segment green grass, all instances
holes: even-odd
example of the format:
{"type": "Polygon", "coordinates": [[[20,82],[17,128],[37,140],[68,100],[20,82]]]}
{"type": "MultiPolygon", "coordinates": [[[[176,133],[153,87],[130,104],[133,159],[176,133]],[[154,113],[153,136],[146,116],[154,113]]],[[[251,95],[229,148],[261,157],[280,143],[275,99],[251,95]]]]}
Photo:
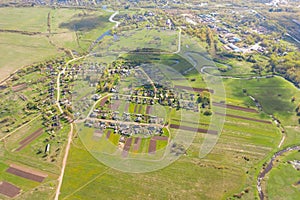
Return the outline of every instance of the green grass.
{"type": "Polygon", "coordinates": [[[108,168],[102,164],[95,159],[85,148],[81,142],[77,138],[74,142],[71,148],[66,169],[62,187],[61,192],[60,199],[64,199],[68,195],[74,192],[88,182],[93,179],[108,168]]]}
{"type": "Polygon", "coordinates": [[[106,31],[113,27],[113,23],[110,23],[108,20],[111,13],[108,13],[96,11],[88,11],[88,15],[86,10],[66,9],[56,9],[51,11],[52,32],[55,33],[51,35],[51,39],[57,46],[64,47],[75,50],[79,52],[83,52],[87,51],[91,44],[101,35],[106,31]]]}
{"type": "Polygon", "coordinates": [[[300,98],[300,95],[297,89],[290,83],[282,78],[278,77],[273,78],[256,80],[257,79],[249,80],[224,80],[225,85],[227,93],[226,94],[228,99],[239,99],[241,105],[249,105],[251,102],[250,98],[243,94],[243,89],[246,89],[248,94],[252,96],[258,100],[263,107],[263,111],[268,114],[272,114],[278,118],[282,123],[283,126],[287,128],[286,130],[287,134],[287,139],[284,144],[285,146],[293,144],[296,142],[295,138],[297,138],[296,130],[298,126],[298,119],[296,116],[295,110],[300,98]],[[294,103],[291,102],[292,97],[296,97],[296,102],[294,103]]]}
{"type": "Polygon", "coordinates": [[[32,32],[40,32],[43,34],[33,35],[31,36],[18,33],[0,32],[0,49],[1,55],[0,66],[0,79],[4,78],[19,68],[23,66],[31,64],[35,62],[39,62],[63,55],[63,52],[59,48],[75,50],[81,53],[87,51],[91,43],[97,39],[104,32],[112,28],[113,24],[108,21],[108,19],[111,13],[98,12],[94,11],[87,14],[87,10],[65,9],[35,8],[0,8],[0,19],[1,29],[8,30],[12,30],[32,32]],[[48,33],[47,20],[49,11],[50,14],[51,37],[46,37],[48,33]],[[75,34],[74,26],[79,28],[75,34]],[[93,24],[88,22],[96,22],[93,24]]]}
{"type": "Polygon", "coordinates": [[[279,162],[275,162],[275,166],[272,170],[268,175],[267,182],[267,194],[269,199],[284,199],[288,200],[297,199],[299,198],[299,185],[297,186],[293,185],[299,181],[300,181],[300,172],[295,169],[292,165],[293,164],[288,164],[287,161],[289,161],[300,160],[300,153],[296,151],[295,152],[287,153],[284,157],[280,158],[279,157],[279,162]]]}
{"type": "MultiPolygon", "coordinates": [[[[110,53],[126,53],[135,50],[139,48],[152,48],[172,52],[177,50],[178,31],[160,30],[153,29],[149,30],[145,29],[137,29],[135,30],[131,30],[124,32],[119,33],[119,41],[111,43],[113,42],[105,41],[107,42],[102,44],[109,46],[108,51],[110,53]]],[[[100,50],[103,51],[103,46],[101,45],[100,50]]]]}
{"type": "Polygon", "coordinates": [[[5,33],[1,32],[0,35],[0,44],[1,58],[0,63],[1,69],[0,67],[1,72],[0,79],[4,78],[19,68],[23,66],[31,64],[35,62],[39,62],[61,55],[54,47],[50,45],[48,39],[44,36],[40,35],[32,36],[24,35],[13,33],[5,33]]]}
{"type": "Polygon", "coordinates": [[[34,32],[46,32],[47,30],[47,16],[51,9],[49,8],[32,8],[26,7],[22,8],[4,7],[0,9],[1,17],[0,19],[1,29],[12,30],[20,30],[34,32]]]}

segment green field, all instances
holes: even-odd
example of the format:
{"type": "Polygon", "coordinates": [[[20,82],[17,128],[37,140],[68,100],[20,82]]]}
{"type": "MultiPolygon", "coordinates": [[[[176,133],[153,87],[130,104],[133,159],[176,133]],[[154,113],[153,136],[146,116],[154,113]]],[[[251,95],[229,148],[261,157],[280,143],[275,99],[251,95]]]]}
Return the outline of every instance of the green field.
{"type": "MultiPolygon", "coordinates": [[[[21,70],[0,89],[0,181],[8,181],[21,188],[21,194],[15,199],[54,199],[70,126],[64,116],[78,112],[82,120],[95,103],[95,108],[108,113],[106,119],[110,127],[104,130],[102,136],[95,135],[95,129],[85,125],[90,119],[76,122],[59,199],[236,199],[258,199],[257,185],[257,177],[263,166],[279,148],[279,144],[283,135],[287,136],[279,149],[299,143],[300,117],[294,112],[300,101],[299,89],[281,77],[255,79],[211,78],[199,72],[203,66],[215,66],[226,69],[226,64],[214,63],[200,46],[200,42],[183,34],[181,38],[181,51],[178,55],[172,53],[178,50],[179,29],[169,30],[158,27],[151,29],[142,28],[117,32],[117,37],[110,35],[95,43],[96,39],[115,25],[108,20],[113,13],[102,10],[61,8],[0,8],[0,51],[2,56],[0,63],[0,80],[26,64],[31,66],[21,70]],[[140,134],[133,136],[142,138],[138,151],[133,150],[133,138],[128,156],[122,156],[125,136],[115,133],[110,105],[114,105],[115,100],[110,99],[115,93],[101,92],[101,98],[108,97],[108,103],[101,107],[101,99],[96,103],[91,99],[91,95],[96,93],[95,86],[89,80],[94,76],[81,76],[81,70],[75,75],[70,71],[84,66],[93,73],[92,66],[101,66],[109,68],[100,79],[100,84],[112,86],[114,82],[119,81],[120,93],[128,94],[133,90],[132,85],[141,83],[146,75],[156,83],[156,78],[162,82],[162,95],[174,95],[174,88],[164,90],[164,82],[172,86],[188,86],[192,88],[212,88],[216,93],[208,94],[211,102],[226,100],[227,104],[258,110],[250,95],[259,101],[263,110],[256,113],[227,108],[226,113],[234,116],[224,116],[224,124],[217,124],[223,120],[223,115],[216,115],[216,111],[225,111],[210,104],[205,108],[200,108],[201,104],[197,105],[200,111],[179,108],[154,104],[150,114],[163,119],[164,126],[162,135],[168,137],[168,141],[158,140],[156,144],[157,152],[148,154],[152,136],[140,134]],[[135,164],[148,164],[144,170],[160,164],[172,149],[171,144],[186,147],[177,160],[164,167],[145,173],[128,173],[129,160],[139,160],[135,164]],[[42,171],[49,176],[40,184],[5,172],[11,163],[42,171]],[[70,105],[62,104],[63,113],[59,112],[56,102],[57,90],[56,86],[57,74],[69,59],[88,53],[98,54],[69,64],[65,74],[60,75],[61,92],[65,90],[60,99],[72,99],[70,105]],[[115,69],[121,69],[123,64],[139,64],[139,69],[134,73],[118,76],[112,65],[114,61],[122,63],[115,69]],[[207,134],[171,128],[170,124],[202,129],[221,130],[218,137],[207,134]],[[42,134],[29,143],[23,150],[16,151],[22,141],[39,129],[43,130],[42,134]],[[143,64],[158,70],[168,78],[151,77],[151,70],[143,69],[143,64]],[[272,115],[279,119],[285,131],[283,134],[272,119],[272,115]],[[201,159],[203,148],[208,145],[213,149],[201,159]],[[116,158],[123,158],[118,166],[108,165],[116,158]],[[55,60],[59,57],[65,57],[57,62],[46,63],[47,60],[55,60]],[[45,152],[45,146],[51,144],[50,152],[45,152]],[[250,119],[264,120],[271,123],[256,122],[250,119]],[[212,111],[212,116],[204,115],[207,110],[212,111]],[[77,76],[77,81],[70,80],[71,75],[77,76]],[[15,89],[22,84],[27,86],[19,90],[15,89]],[[188,141],[176,139],[178,135],[188,141]],[[216,139],[216,144],[208,139],[212,138],[216,139]],[[41,65],[31,65],[39,61],[41,65]],[[108,131],[112,132],[106,139],[108,131]]],[[[295,199],[299,197],[300,186],[294,184],[300,180],[300,173],[287,161],[300,160],[299,151],[285,154],[277,159],[273,168],[263,181],[269,199],[295,199]]],[[[246,77],[254,76],[251,63],[244,61],[229,60],[225,63],[233,68],[220,74],[215,68],[209,70],[220,75],[246,77]]],[[[135,119],[137,114],[145,115],[147,107],[144,103],[136,103],[120,98],[117,109],[121,117],[127,103],[131,119],[135,119]]],[[[188,98],[200,96],[204,93],[190,92],[181,91],[188,98]]],[[[263,55],[254,57],[261,64],[265,65],[269,62],[263,55]]],[[[141,123],[147,123],[148,116],[144,116],[141,123]]],[[[144,86],[138,85],[138,96],[144,86]]],[[[153,90],[153,86],[148,83],[146,88],[153,90]]],[[[146,100],[152,98],[144,92],[146,100]]],[[[96,122],[91,122],[93,126],[100,126],[96,122]]],[[[0,199],[8,198],[0,195],[0,199]]],[[[103,116],[97,115],[98,120],[103,116]]],[[[139,169],[138,165],[133,169],[139,169]]]]}
{"type": "MultiPolygon", "coordinates": [[[[183,156],[177,161],[163,169],[153,172],[145,174],[130,174],[121,172],[113,169],[109,169],[92,157],[84,147],[80,140],[76,139],[73,144],[67,167],[66,178],[63,183],[61,199],[70,199],[91,198],[101,195],[104,199],[113,198],[123,198],[132,199],[136,197],[148,199],[184,198],[191,199],[225,199],[241,193],[247,191],[244,195],[245,199],[252,199],[256,194],[256,177],[261,167],[262,163],[270,157],[272,153],[279,143],[281,138],[281,134],[274,124],[267,124],[229,117],[226,117],[224,128],[220,137],[210,154],[202,159],[198,157],[200,148],[204,141],[204,134],[197,134],[186,155],[183,156]],[[78,176],[77,172],[83,167],[79,164],[84,162],[88,160],[87,168],[91,168],[90,173],[82,179],[80,183],[74,183],[78,176]],[[155,182],[156,184],[150,184],[150,180],[155,182]],[[178,184],[179,180],[185,184],[178,184]],[[96,188],[101,188],[101,190],[96,190],[96,188]],[[146,188],[149,193],[145,193],[146,188]],[[99,171],[93,171],[97,169],[98,167],[99,171]]],[[[243,94],[242,89],[246,88],[250,94],[252,86],[257,89],[255,95],[265,92],[263,87],[260,91],[257,84],[272,85],[275,83],[278,88],[285,87],[287,83],[280,78],[261,80],[258,84],[254,81],[230,80],[223,81],[228,92],[226,97],[227,103],[246,107],[249,106],[255,108],[255,106],[251,99],[243,94]],[[234,85],[233,81],[239,82],[234,85]]],[[[271,121],[270,115],[263,113],[251,113],[229,109],[228,108],[227,113],[240,116],[271,121]]],[[[194,87],[206,85],[199,75],[188,75],[189,80],[194,79],[191,83],[194,87]]],[[[180,120],[181,116],[180,112],[170,111],[166,108],[165,114],[171,119],[170,123],[178,123],[172,119],[180,120]]],[[[94,150],[100,148],[109,149],[106,143],[94,141],[90,141],[88,150],[92,145],[94,150]]],[[[205,117],[200,113],[200,123],[199,128],[207,128],[210,121],[210,117],[205,117]]],[[[146,152],[149,145],[149,141],[143,140],[141,144],[139,152],[146,152]]],[[[81,139],[85,140],[88,137],[92,138],[92,132],[85,131],[81,139]]],[[[294,89],[290,86],[286,93],[281,92],[284,97],[289,98],[290,92],[294,89]]],[[[130,103],[129,108],[129,112],[133,112],[135,104],[130,103]]],[[[182,122],[182,125],[191,126],[196,126],[188,122],[182,122]]],[[[264,105],[267,103],[263,98],[260,102],[264,105]]],[[[174,130],[171,129],[171,137],[174,137],[174,130]]],[[[277,108],[270,107],[270,112],[272,112],[277,108]]],[[[281,102],[281,99],[274,99],[273,101],[281,102]]],[[[111,136],[112,141],[116,136],[111,136]]],[[[158,144],[159,147],[165,144],[158,144]]],[[[189,134],[188,131],[183,134],[189,134]]]]}
{"type": "Polygon", "coordinates": [[[295,185],[300,179],[300,172],[295,169],[292,165],[293,164],[286,163],[289,161],[300,160],[300,153],[297,151],[293,151],[295,152],[287,153],[281,157],[275,162],[275,166],[269,174],[267,180],[266,178],[267,190],[267,195],[269,199],[298,199],[299,197],[299,185],[295,185]]]}
{"type": "Polygon", "coordinates": [[[284,146],[290,145],[295,143],[295,139],[299,137],[296,130],[298,130],[298,119],[295,110],[297,106],[300,99],[300,96],[297,88],[295,88],[292,84],[280,77],[275,77],[273,78],[264,79],[242,80],[224,80],[226,88],[226,93],[227,97],[232,103],[235,100],[231,100],[238,97],[240,103],[247,105],[253,104],[253,101],[247,96],[243,93],[243,89],[246,89],[248,94],[251,95],[259,101],[263,108],[263,111],[268,114],[272,114],[278,118],[286,129],[287,137],[284,146]],[[292,103],[291,99],[295,96],[296,101],[292,103]]]}
{"type": "Polygon", "coordinates": [[[80,53],[86,52],[93,41],[94,41],[103,33],[111,28],[114,25],[107,20],[112,13],[94,12],[87,12],[86,10],[66,9],[34,8],[0,8],[0,28],[3,32],[0,33],[0,50],[1,54],[0,69],[1,69],[0,80],[6,77],[16,70],[23,66],[29,65],[33,63],[52,59],[64,55],[64,51],[69,50],[74,50],[80,53]],[[48,12],[50,17],[49,20],[49,28],[48,25],[48,12]],[[33,33],[33,35],[28,35],[33,33]]]}

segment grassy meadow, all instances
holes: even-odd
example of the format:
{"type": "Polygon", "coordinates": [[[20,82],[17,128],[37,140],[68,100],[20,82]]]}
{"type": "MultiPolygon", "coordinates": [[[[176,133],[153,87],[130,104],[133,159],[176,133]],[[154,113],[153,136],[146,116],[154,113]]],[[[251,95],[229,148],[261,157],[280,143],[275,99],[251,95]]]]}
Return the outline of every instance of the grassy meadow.
{"type": "Polygon", "coordinates": [[[289,200],[296,199],[299,197],[299,183],[297,186],[297,182],[299,182],[300,178],[300,172],[295,169],[292,164],[289,164],[288,161],[300,160],[300,154],[297,150],[293,152],[287,153],[282,157],[280,157],[278,161],[275,162],[275,166],[269,174],[267,180],[266,179],[267,185],[267,190],[266,188],[268,198],[271,199],[285,199],[289,200]]]}
{"type": "Polygon", "coordinates": [[[29,65],[33,63],[52,59],[53,58],[64,55],[64,50],[74,50],[80,53],[86,52],[89,48],[92,42],[96,40],[100,35],[111,28],[114,24],[110,23],[108,20],[111,13],[106,13],[97,11],[89,12],[85,10],[40,8],[10,8],[0,8],[0,28],[2,31],[0,34],[0,50],[1,54],[0,67],[0,81],[16,70],[23,66],[29,65]]]}

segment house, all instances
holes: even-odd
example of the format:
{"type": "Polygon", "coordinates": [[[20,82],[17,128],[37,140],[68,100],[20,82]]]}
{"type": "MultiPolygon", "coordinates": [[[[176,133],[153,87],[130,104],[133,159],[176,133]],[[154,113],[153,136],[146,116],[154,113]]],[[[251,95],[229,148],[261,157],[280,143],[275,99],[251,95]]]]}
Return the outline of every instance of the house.
{"type": "Polygon", "coordinates": [[[100,99],[101,97],[102,96],[98,94],[94,94],[92,97],[92,100],[96,101],[100,99]]]}
{"type": "Polygon", "coordinates": [[[45,148],[45,152],[43,153],[49,153],[50,151],[50,144],[48,143],[45,148]]]}

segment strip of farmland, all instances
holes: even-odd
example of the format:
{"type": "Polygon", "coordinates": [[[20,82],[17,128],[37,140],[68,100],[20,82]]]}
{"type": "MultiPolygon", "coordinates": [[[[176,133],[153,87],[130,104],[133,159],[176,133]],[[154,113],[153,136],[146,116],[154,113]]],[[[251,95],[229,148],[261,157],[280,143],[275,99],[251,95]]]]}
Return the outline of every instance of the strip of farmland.
{"type": "Polygon", "coordinates": [[[118,110],[119,106],[120,106],[121,102],[120,100],[118,100],[114,101],[110,106],[110,109],[114,111],[118,110]]]}
{"type": "Polygon", "coordinates": [[[242,119],[250,121],[260,122],[261,123],[272,124],[272,122],[270,121],[263,120],[252,118],[245,117],[236,115],[228,114],[227,114],[216,112],[216,114],[222,116],[226,116],[234,118],[242,119]]]}
{"type": "Polygon", "coordinates": [[[193,124],[196,125],[200,125],[206,126],[210,125],[206,123],[196,122],[189,121],[176,119],[172,119],[172,121],[180,122],[185,123],[193,124]]]}
{"type": "Polygon", "coordinates": [[[109,139],[111,134],[111,131],[109,130],[106,135],[106,139],[109,139]]]}
{"type": "Polygon", "coordinates": [[[136,113],[137,109],[137,105],[135,103],[134,108],[134,113],[136,113]]]}
{"type": "Polygon", "coordinates": [[[25,83],[21,84],[11,87],[13,88],[11,89],[15,92],[18,92],[23,90],[27,88],[27,84],[25,83]]]}
{"type": "Polygon", "coordinates": [[[23,178],[38,182],[43,182],[44,178],[45,180],[46,175],[42,175],[39,173],[29,169],[21,167],[17,167],[11,166],[5,171],[7,172],[23,178]]]}
{"type": "Polygon", "coordinates": [[[148,105],[146,108],[146,113],[147,115],[151,114],[152,108],[153,107],[148,105]]]}
{"type": "Polygon", "coordinates": [[[19,194],[21,189],[10,183],[3,181],[5,182],[1,182],[0,185],[0,193],[11,198],[12,198],[18,195],[19,194]]]}
{"type": "Polygon", "coordinates": [[[142,105],[139,105],[139,108],[138,113],[141,114],[142,109],[142,105]]]}
{"type": "Polygon", "coordinates": [[[199,88],[184,86],[175,85],[174,88],[185,90],[192,91],[199,93],[205,91],[212,93],[214,93],[214,90],[203,88],[199,88]]]}
{"type": "Polygon", "coordinates": [[[100,106],[103,107],[108,99],[108,97],[104,97],[100,102],[100,106]]]}
{"type": "Polygon", "coordinates": [[[135,152],[139,150],[141,144],[142,138],[138,137],[139,138],[135,138],[133,149],[134,152],[135,150],[135,152]]]}
{"type": "Polygon", "coordinates": [[[258,111],[252,108],[250,108],[238,106],[227,104],[215,102],[213,102],[212,105],[215,106],[222,107],[226,108],[225,107],[230,109],[242,111],[254,113],[258,113],[258,111]]]}
{"type": "Polygon", "coordinates": [[[127,157],[132,143],[132,139],[134,138],[128,138],[125,143],[122,154],[123,157],[127,157]]]}
{"type": "Polygon", "coordinates": [[[30,135],[20,142],[19,143],[21,146],[20,147],[15,150],[18,151],[19,151],[26,147],[28,144],[37,138],[43,133],[43,129],[41,128],[39,129],[30,135]]]}
{"type": "Polygon", "coordinates": [[[218,132],[214,130],[210,130],[199,128],[190,127],[181,125],[171,124],[170,123],[170,128],[178,129],[183,130],[194,132],[202,133],[206,133],[214,135],[217,135],[218,133],[218,132]]]}
{"type": "Polygon", "coordinates": [[[151,139],[149,144],[148,153],[150,154],[154,154],[156,150],[156,140],[151,139]]]}

